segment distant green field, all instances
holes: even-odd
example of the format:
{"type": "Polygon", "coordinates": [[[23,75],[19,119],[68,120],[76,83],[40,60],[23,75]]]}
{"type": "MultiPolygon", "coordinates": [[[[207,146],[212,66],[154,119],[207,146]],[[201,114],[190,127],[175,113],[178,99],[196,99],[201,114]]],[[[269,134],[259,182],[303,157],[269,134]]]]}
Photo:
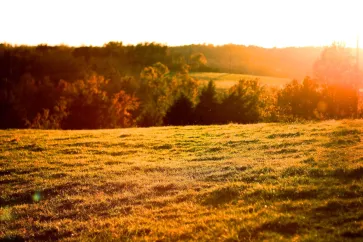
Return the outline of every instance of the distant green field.
{"type": "Polygon", "coordinates": [[[239,74],[220,73],[206,72],[194,72],[196,73],[191,73],[191,75],[201,81],[202,84],[206,84],[207,82],[211,80],[215,81],[216,87],[220,89],[228,89],[237,83],[238,83],[239,80],[244,79],[254,79],[258,78],[259,79],[261,84],[269,86],[278,87],[282,87],[287,83],[291,81],[291,79],[287,78],[281,78],[265,76],[259,76],[239,74]]]}
{"type": "Polygon", "coordinates": [[[8,130],[0,132],[0,241],[133,241],[363,241],[363,121],[359,120],[317,122],[298,124],[279,124],[227,125],[143,128],[85,131],[8,130]]]}

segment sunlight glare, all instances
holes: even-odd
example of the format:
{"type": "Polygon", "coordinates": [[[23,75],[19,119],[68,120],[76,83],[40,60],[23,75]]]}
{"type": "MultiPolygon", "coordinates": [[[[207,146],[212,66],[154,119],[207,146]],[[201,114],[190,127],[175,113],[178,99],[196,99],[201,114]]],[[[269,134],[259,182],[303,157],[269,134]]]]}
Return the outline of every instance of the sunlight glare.
{"type": "Polygon", "coordinates": [[[306,46],[313,46],[330,45],[333,41],[344,42],[348,46],[355,48],[357,35],[363,36],[363,28],[359,27],[363,19],[359,6],[358,0],[306,1],[269,0],[243,1],[208,1],[204,0],[196,1],[189,0],[181,1],[172,1],[160,0],[150,1],[142,0],[128,1],[106,0],[73,1],[69,0],[60,1],[34,0],[7,0],[2,5],[3,13],[0,17],[1,27],[0,42],[36,45],[44,42],[52,45],[64,43],[70,45],[102,45],[110,41],[121,41],[126,44],[134,44],[142,42],[155,42],[171,45],[177,45],[207,43],[218,45],[231,43],[267,47],[306,46]]]}

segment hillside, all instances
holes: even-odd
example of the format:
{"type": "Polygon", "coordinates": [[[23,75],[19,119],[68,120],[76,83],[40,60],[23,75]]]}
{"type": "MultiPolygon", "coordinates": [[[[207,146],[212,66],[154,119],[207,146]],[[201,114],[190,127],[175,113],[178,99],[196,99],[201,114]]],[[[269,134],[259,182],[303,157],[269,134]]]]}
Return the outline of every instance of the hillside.
{"type": "MultiPolygon", "coordinates": [[[[303,79],[306,75],[313,76],[312,68],[313,64],[318,58],[324,48],[322,47],[299,47],[277,48],[265,48],[254,46],[232,45],[215,46],[209,45],[195,45],[172,47],[170,49],[172,55],[176,56],[180,53],[185,59],[188,54],[200,52],[204,54],[207,60],[207,66],[220,72],[237,73],[251,75],[269,76],[293,79],[303,79]]],[[[350,48],[350,52],[354,53],[350,48]]]]}
{"type": "Polygon", "coordinates": [[[0,131],[0,229],[0,240],[69,240],[118,241],[122,240],[171,241],[183,240],[208,241],[284,240],[289,241],[360,241],[363,237],[363,149],[362,140],[363,120],[344,120],[297,124],[271,124],[168,127],[83,131],[11,130],[0,131]]]}
{"type": "Polygon", "coordinates": [[[212,79],[215,83],[216,87],[220,89],[228,89],[237,84],[239,80],[246,79],[258,79],[262,85],[267,86],[279,88],[283,88],[286,84],[292,81],[292,79],[286,78],[282,78],[266,76],[259,76],[239,74],[226,73],[204,72],[196,72],[189,74],[194,78],[198,80],[200,84],[205,85],[212,79]]]}
{"type": "MultiPolygon", "coordinates": [[[[207,68],[198,70],[206,72],[213,70],[223,73],[231,73],[251,75],[267,76],[301,80],[308,76],[314,76],[313,67],[314,63],[319,59],[325,47],[297,47],[275,48],[265,48],[254,46],[247,46],[230,44],[221,46],[205,45],[195,45],[170,47],[170,53],[174,58],[180,56],[187,60],[187,56],[193,53],[203,53],[207,61],[207,68]]],[[[351,60],[355,62],[356,52],[356,48],[346,48],[347,53],[350,55],[351,60]]],[[[361,57],[363,54],[363,49],[360,49],[359,54],[361,57]]],[[[363,63],[360,61],[360,69],[363,69],[363,63]]]]}

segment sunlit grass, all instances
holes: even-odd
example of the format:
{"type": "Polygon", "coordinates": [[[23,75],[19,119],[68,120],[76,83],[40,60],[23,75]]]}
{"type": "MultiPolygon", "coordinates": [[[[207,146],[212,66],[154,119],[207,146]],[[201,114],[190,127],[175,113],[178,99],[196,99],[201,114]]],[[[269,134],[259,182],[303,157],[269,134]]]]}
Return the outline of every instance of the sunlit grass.
{"type": "Polygon", "coordinates": [[[261,84],[264,85],[272,87],[282,88],[283,86],[291,81],[291,79],[287,78],[282,78],[266,76],[257,76],[253,75],[235,74],[225,73],[203,72],[194,72],[196,73],[191,73],[191,76],[196,78],[201,81],[199,82],[202,84],[207,84],[207,82],[211,80],[215,81],[216,87],[220,89],[228,89],[234,85],[238,83],[239,80],[244,79],[254,79],[258,78],[259,79],[261,84]]]}
{"type": "Polygon", "coordinates": [[[86,131],[58,131],[18,130],[0,131],[0,239],[50,240],[69,240],[118,241],[122,240],[175,241],[180,240],[209,241],[283,240],[324,241],[361,240],[363,236],[363,146],[362,142],[363,120],[294,124],[271,124],[169,127],[86,131]]]}

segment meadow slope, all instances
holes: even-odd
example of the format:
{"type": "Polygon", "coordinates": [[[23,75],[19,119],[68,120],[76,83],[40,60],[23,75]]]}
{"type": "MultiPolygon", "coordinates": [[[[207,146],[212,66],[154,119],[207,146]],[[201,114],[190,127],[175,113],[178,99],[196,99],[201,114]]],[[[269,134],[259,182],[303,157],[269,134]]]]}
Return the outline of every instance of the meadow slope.
{"type": "Polygon", "coordinates": [[[363,156],[363,120],[344,120],[293,124],[269,124],[141,128],[86,131],[8,130],[0,131],[0,240],[47,240],[126,241],[131,240],[154,241],[258,241],[262,240],[297,241],[361,241],[363,237],[363,156]]]}
{"type": "Polygon", "coordinates": [[[288,83],[292,81],[292,79],[267,76],[250,75],[242,74],[223,73],[209,72],[194,72],[189,74],[194,78],[198,79],[200,84],[205,85],[212,79],[215,83],[215,84],[218,89],[228,89],[237,84],[239,80],[246,79],[259,79],[259,81],[262,85],[272,87],[278,88],[282,88],[288,83]]]}

